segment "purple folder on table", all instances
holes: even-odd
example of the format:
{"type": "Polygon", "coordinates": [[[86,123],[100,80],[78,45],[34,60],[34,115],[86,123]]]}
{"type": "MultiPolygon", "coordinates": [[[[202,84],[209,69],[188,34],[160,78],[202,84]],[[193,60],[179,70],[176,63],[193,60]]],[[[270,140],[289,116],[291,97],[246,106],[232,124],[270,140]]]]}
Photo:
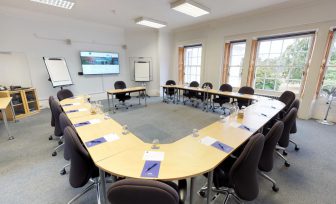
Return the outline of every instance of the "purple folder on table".
{"type": "Polygon", "coordinates": [[[104,137],[100,137],[102,138],[97,138],[97,139],[86,142],[85,143],[87,147],[91,147],[95,146],[99,144],[101,144],[107,141],[106,140],[104,137]]]}
{"type": "Polygon", "coordinates": [[[74,123],[74,127],[79,127],[91,124],[90,121],[84,121],[86,122],[82,122],[75,124],[74,123]]]}
{"type": "Polygon", "coordinates": [[[248,127],[244,125],[240,125],[239,128],[252,132],[254,132],[254,129],[248,127]]]}
{"type": "Polygon", "coordinates": [[[72,106],[74,104],[65,104],[63,105],[64,107],[68,106],[72,106]]]}
{"type": "Polygon", "coordinates": [[[141,175],[141,177],[156,178],[157,178],[159,173],[160,167],[160,161],[146,161],[143,168],[141,175]]]}
{"type": "Polygon", "coordinates": [[[216,141],[216,142],[212,144],[212,146],[218,149],[227,153],[231,152],[233,149],[233,148],[225,144],[218,141],[216,141]]]}
{"type": "Polygon", "coordinates": [[[79,110],[68,110],[70,111],[66,111],[66,113],[70,113],[79,112],[79,110]]]}

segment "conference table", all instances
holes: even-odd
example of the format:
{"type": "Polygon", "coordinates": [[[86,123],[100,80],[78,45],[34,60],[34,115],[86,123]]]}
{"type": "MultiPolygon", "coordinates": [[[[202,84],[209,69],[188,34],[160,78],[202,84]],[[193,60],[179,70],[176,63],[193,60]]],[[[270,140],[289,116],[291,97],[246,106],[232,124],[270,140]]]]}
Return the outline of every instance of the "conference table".
{"type": "Polygon", "coordinates": [[[230,92],[217,90],[204,88],[196,87],[192,87],[181,85],[162,85],[163,93],[163,102],[165,99],[165,90],[172,89],[176,90],[178,91],[174,91],[174,103],[177,103],[177,101],[180,101],[181,91],[194,91],[199,93],[203,93],[203,101],[206,105],[205,109],[208,111],[209,107],[209,103],[206,101],[211,100],[211,96],[213,96],[217,95],[230,97],[232,98],[252,100],[257,100],[261,98],[260,96],[247,94],[243,94],[235,92],[230,92]]]}
{"type": "MultiPolygon", "coordinates": [[[[2,116],[5,126],[8,136],[9,141],[10,140],[13,140],[14,138],[11,134],[10,127],[9,129],[7,118],[6,110],[9,105],[11,108],[12,113],[13,111],[13,115],[15,115],[12,104],[12,97],[3,97],[5,98],[0,98],[0,109],[2,113],[2,116]]],[[[15,118],[14,119],[15,121],[15,118]]]]}
{"type": "MultiPolygon", "coordinates": [[[[197,133],[192,133],[175,142],[168,144],[159,144],[155,145],[146,143],[141,140],[133,133],[125,130],[125,124],[120,124],[111,118],[101,113],[91,114],[90,109],[90,104],[79,98],[61,100],[61,105],[72,123],[95,164],[100,170],[100,174],[102,194],[102,203],[106,203],[105,171],[115,176],[143,179],[150,179],[168,181],[186,179],[191,178],[190,191],[193,192],[194,184],[194,178],[208,172],[208,195],[210,195],[213,175],[213,170],[236,149],[243,144],[254,134],[262,129],[264,125],[281,111],[285,105],[281,102],[277,100],[259,97],[257,102],[247,107],[243,119],[239,119],[235,113],[225,119],[221,119],[201,129],[197,133]],[[84,124],[83,122],[88,125],[79,126],[78,124],[84,124]]],[[[207,196],[207,203],[210,203],[211,196],[207,196]]],[[[191,192],[190,199],[191,204],[193,201],[193,195],[191,192]]]]}
{"type": "MultiPolygon", "coordinates": [[[[114,99],[114,95],[119,94],[130,93],[134,92],[138,92],[139,94],[139,105],[141,104],[140,102],[141,94],[142,92],[146,96],[146,87],[142,87],[143,86],[139,87],[133,87],[122,89],[115,89],[107,90],[107,96],[108,106],[109,110],[111,110],[110,97],[111,94],[112,108],[113,113],[115,113],[115,107],[113,97],[114,99]]],[[[145,102],[145,106],[147,105],[146,98],[146,97],[144,97],[145,102]]]]}

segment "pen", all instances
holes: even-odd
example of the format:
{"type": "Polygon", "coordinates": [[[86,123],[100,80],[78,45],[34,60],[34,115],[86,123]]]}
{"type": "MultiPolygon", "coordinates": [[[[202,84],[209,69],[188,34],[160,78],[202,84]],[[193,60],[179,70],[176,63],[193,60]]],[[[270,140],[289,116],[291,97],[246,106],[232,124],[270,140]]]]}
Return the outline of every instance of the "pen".
{"type": "Polygon", "coordinates": [[[147,168],[146,172],[150,171],[152,169],[156,166],[157,166],[157,163],[156,163],[151,166],[152,167],[147,168]]]}
{"type": "Polygon", "coordinates": [[[224,150],[224,147],[219,143],[218,142],[219,147],[223,150],[224,150]]]}
{"type": "Polygon", "coordinates": [[[97,140],[92,140],[94,141],[90,141],[90,143],[101,143],[103,141],[97,140]]]}
{"type": "Polygon", "coordinates": [[[250,128],[246,127],[248,126],[243,125],[243,126],[246,130],[250,131],[250,128]]]}
{"type": "Polygon", "coordinates": [[[261,113],[261,115],[267,117],[267,115],[263,113],[261,113]]]}

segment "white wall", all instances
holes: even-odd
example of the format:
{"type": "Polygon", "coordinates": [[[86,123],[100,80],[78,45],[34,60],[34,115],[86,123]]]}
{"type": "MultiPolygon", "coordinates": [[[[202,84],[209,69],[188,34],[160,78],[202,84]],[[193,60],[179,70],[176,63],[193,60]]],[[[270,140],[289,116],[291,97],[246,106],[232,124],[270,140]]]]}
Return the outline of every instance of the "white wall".
{"type": "MultiPolygon", "coordinates": [[[[202,24],[176,30],[174,33],[173,52],[173,68],[171,74],[175,80],[178,78],[177,55],[177,47],[188,42],[198,41],[204,44],[203,52],[204,56],[202,82],[209,81],[214,83],[215,88],[219,87],[223,64],[224,48],[225,41],[247,39],[247,44],[246,57],[249,58],[250,54],[251,41],[256,37],[312,30],[317,30],[317,39],[308,75],[306,92],[305,92],[301,101],[301,106],[299,114],[300,117],[306,119],[313,117],[319,117],[313,113],[314,105],[314,93],[316,89],[316,83],[329,28],[336,25],[336,16],[334,9],[336,6],[336,2],[329,0],[320,0],[322,1],[309,2],[302,5],[298,5],[289,7],[281,7],[274,9],[261,12],[255,12],[223,20],[217,20],[202,24]]],[[[245,85],[248,71],[249,59],[245,59],[244,63],[243,78],[242,85],[245,85]]],[[[280,93],[271,93],[275,95],[280,93]]]]}
{"type": "MultiPolygon", "coordinates": [[[[171,61],[172,57],[172,37],[171,33],[167,32],[159,32],[158,48],[160,67],[160,85],[167,83],[165,82],[171,78],[170,73],[171,75],[171,69],[172,65],[171,61]]],[[[160,93],[162,96],[162,89],[160,89],[160,93]]]]}

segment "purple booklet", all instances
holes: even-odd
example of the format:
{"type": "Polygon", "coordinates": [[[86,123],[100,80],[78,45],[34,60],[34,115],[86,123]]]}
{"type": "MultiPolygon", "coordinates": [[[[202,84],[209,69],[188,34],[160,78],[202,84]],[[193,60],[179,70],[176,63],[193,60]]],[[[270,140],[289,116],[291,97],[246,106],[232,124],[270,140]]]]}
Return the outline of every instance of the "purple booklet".
{"type": "Polygon", "coordinates": [[[70,111],[66,111],[66,113],[70,113],[79,112],[79,110],[68,110],[70,111]]]}
{"type": "Polygon", "coordinates": [[[216,141],[216,142],[212,144],[212,146],[218,149],[227,153],[231,152],[233,149],[233,148],[225,144],[218,141],[216,141]]]}
{"type": "Polygon", "coordinates": [[[65,104],[62,106],[72,106],[74,104],[65,104]]]}
{"type": "Polygon", "coordinates": [[[141,177],[157,178],[159,173],[160,167],[160,161],[146,161],[143,168],[141,175],[141,177]]]}
{"type": "Polygon", "coordinates": [[[101,144],[107,141],[106,140],[104,137],[100,137],[102,138],[97,138],[97,139],[86,142],[85,143],[87,147],[91,147],[95,146],[99,144],[101,144]]]}
{"type": "Polygon", "coordinates": [[[74,123],[74,127],[79,127],[91,124],[90,121],[84,121],[86,122],[82,122],[75,124],[74,123]]]}

